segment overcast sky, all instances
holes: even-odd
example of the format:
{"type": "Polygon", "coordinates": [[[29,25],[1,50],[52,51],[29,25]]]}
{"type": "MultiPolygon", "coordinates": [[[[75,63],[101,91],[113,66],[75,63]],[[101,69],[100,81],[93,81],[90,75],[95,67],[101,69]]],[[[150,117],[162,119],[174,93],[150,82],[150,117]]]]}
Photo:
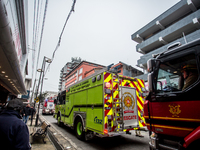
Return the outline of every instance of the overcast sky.
{"type": "MultiPolygon", "coordinates": [[[[107,66],[113,63],[115,64],[121,61],[134,67],[136,67],[138,58],[142,55],[136,52],[136,47],[137,43],[131,40],[131,35],[157,17],[178,2],[180,0],[76,0],[75,12],[71,14],[70,18],[63,33],[60,46],[56,52],[54,59],[50,66],[50,68],[45,77],[49,79],[44,81],[43,91],[58,91],[58,86],[60,75],[60,71],[66,63],[71,61],[71,57],[79,57],[84,60],[95,63],[107,66]]],[[[73,0],[49,0],[48,5],[45,23],[38,68],[41,68],[42,62],[44,56],[51,58],[57,44],[66,19],[72,6],[73,0]]],[[[29,44],[30,48],[32,47],[33,19],[33,1],[29,3],[29,44]]],[[[30,51],[29,56],[29,73],[28,77],[32,77],[31,63],[32,57],[30,51]]],[[[39,46],[40,32],[38,34],[38,44],[39,46]]],[[[44,10],[41,11],[41,16],[43,16],[44,10]]],[[[43,0],[42,4],[44,7],[45,1],[43,0]]],[[[41,18],[40,25],[42,24],[42,17],[41,18]]],[[[39,72],[36,77],[39,78],[39,72]]],[[[36,49],[36,57],[37,53],[38,49],[36,49]]]]}

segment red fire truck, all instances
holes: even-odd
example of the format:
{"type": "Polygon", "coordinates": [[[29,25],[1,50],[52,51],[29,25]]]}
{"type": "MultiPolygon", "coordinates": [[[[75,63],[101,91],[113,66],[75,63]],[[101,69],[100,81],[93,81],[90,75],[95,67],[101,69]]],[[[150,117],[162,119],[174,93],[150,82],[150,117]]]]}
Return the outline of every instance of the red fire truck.
{"type": "Polygon", "coordinates": [[[144,116],[148,130],[150,131],[150,140],[149,144],[151,149],[165,149],[172,150],[191,149],[193,150],[200,149],[200,96],[198,93],[200,89],[200,38],[194,41],[165,51],[155,56],[147,62],[148,75],[148,79],[149,93],[144,104],[144,116]]]}
{"type": "Polygon", "coordinates": [[[57,97],[50,97],[46,99],[43,104],[42,114],[44,115],[45,114],[53,114],[55,110],[55,106],[54,101],[56,98],[57,97]]]}

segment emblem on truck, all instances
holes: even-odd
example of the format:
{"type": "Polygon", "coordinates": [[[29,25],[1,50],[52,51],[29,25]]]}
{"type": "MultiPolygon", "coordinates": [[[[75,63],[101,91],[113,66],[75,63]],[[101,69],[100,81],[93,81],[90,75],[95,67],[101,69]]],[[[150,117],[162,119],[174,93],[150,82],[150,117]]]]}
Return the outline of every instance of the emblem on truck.
{"type": "Polygon", "coordinates": [[[173,104],[168,106],[170,107],[169,111],[171,114],[172,112],[172,117],[180,117],[177,115],[181,113],[181,112],[180,108],[179,110],[180,106],[181,105],[173,104]]]}
{"type": "MultiPolygon", "coordinates": [[[[135,106],[135,100],[132,94],[128,92],[126,92],[122,95],[122,99],[125,106],[128,107],[129,110],[129,107],[132,107],[133,110],[135,106]]],[[[125,107],[124,108],[125,110],[125,107]]]]}
{"type": "Polygon", "coordinates": [[[94,122],[98,124],[102,124],[102,119],[98,119],[97,116],[94,118],[94,122]]]}

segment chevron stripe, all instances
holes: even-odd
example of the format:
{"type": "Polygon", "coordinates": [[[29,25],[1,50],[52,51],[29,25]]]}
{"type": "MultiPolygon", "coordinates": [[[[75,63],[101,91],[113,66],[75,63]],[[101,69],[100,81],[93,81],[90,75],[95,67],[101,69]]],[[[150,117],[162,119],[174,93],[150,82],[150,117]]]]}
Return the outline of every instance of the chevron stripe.
{"type": "MultiPolygon", "coordinates": [[[[111,117],[113,113],[112,104],[113,99],[111,95],[110,98],[111,99],[106,99],[107,96],[108,98],[108,94],[104,94],[104,128],[107,129],[108,125],[108,119],[107,115],[111,115],[111,117]],[[111,105],[107,105],[106,102],[109,102],[110,104],[111,105]],[[108,107],[110,107],[110,109],[105,109],[108,107]]],[[[112,86],[112,74],[105,72],[104,73],[104,83],[107,82],[109,82],[112,86]]],[[[113,127],[113,121],[111,121],[111,127],[113,127]]],[[[109,88],[112,90],[112,87],[109,88]]]]}
{"type": "MultiPolygon", "coordinates": [[[[139,126],[141,127],[145,126],[145,120],[142,116],[141,118],[141,113],[140,113],[143,109],[144,102],[142,97],[140,96],[141,88],[144,87],[144,81],[142,80],[129,77],[125,78],[121,78],[123,79],[119,80],[119,85],[123,87],[123,86],[135,88],[136,90],[137,105],[138,109],[138,116],[139,126]],[[128,85],[125,83],[129,83],[128,85]]],[[[113,82],[112,84],[112,74],[104,72],[104,82],[108,82],[111,83],[111,88],[110,88],[113,92],[113,97],[111,96],[109,100],[105,98],[109,95],[105,94],[104,96],[104,108],[109,107],[112,109],[108,110],[105,109],[105,114],[104,118],[105,120],[104,124],[105,123],[104,127],[107,128],[107,115],[109,115],[113,116],[114,110],[112,108],[112,103],[114,99],[115,98],[119,98],[119,92],[115,90],[117,90],[119,89],[118,84],[117,82],[113,82]],[[110,104],[109,106],[105,104],[107,102],[111,103],[110,104]]],[[[111,124],[111,125],[112,130],[113,132],[115,127],[113,123],[115,121],[113,120],[112,119],[111,124]]],[[[113,80],[115,81],[118,81],[118,78],[117,78],[113,80]]],[[[116,105],[119,106],[119,104],[116,105]]],[[[118,115],[117,113],[116,115],[118,115]]]]}

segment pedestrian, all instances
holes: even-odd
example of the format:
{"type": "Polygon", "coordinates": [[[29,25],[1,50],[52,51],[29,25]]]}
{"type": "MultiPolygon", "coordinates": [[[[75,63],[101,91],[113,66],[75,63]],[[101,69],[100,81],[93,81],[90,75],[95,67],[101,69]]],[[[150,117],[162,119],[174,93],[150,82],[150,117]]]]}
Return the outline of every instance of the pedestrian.
{"type": "Polygon", "coordinates": [[[30,109],[31,118],[33,118],[34,114],[35,116],[36,111],[34,107],[32,105],[30,109]]]}
{"type": "Polygon", "coordinates": [[[5,108],[5,103],[2,104],[1,102],[0,107],[0,114],[5,108]]]}
{"type": "Polygon", "coordinates": [[[23,121],[21,120],[20,111],[22,111],[23,106],[23,102],[18,99],[14,99],[9,101],[7,106],[5,110],[0,114],[0,149],[5,150],[26,150],[30,150],[31,149],[29,141],[29,132],[27,127],[23,121]]]}
{"type": "Polygon", "coordinates": [[[31,111],[30,104],[27,104],[25,108],[24,106],[23,113],[23,120],[25,123],[26,124],[28,120],[30,115],[31,115],[31,111]]]}

